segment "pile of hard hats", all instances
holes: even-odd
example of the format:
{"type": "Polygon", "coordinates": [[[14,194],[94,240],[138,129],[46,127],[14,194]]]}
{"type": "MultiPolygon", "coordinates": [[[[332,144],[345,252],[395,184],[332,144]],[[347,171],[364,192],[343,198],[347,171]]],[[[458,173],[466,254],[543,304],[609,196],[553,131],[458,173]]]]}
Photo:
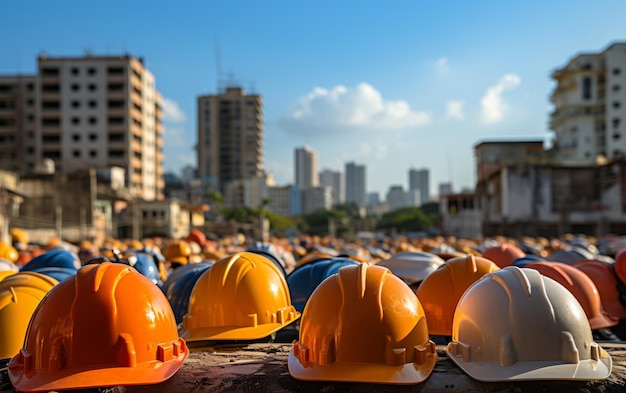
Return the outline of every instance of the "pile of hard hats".
{"type": "Polygon", "coordinates": [[[74,248],[49,243],[43,251],[18,266],[19,250],[9,244],[0,244],[0,317],[12,330],[3,336],[2,357],[11,358],[8,368],[10,380],[19,391],[59,390],[158,383],[171,377],[182,365],[189,352],[187,344],[295,341],[288,360],[289,373],[296,379],[404,384],[416,384],[427,380],[437,362],[436,344],[443,344],[450,359],[475,380],[488,381],[560,379],[593,380],[608,378],[612,368],[611,357],[596,343],[626,339],[619,327],[626,323],[626,250],[616,249],[613,258],[601,254],[601,247],[576,236],[553,241],[529,238],[460,239],[445,237],[362,243],[306,236],[294,244],[279,241],[247,243],[242,234],[221,242],[210,241],[197,229],[184,239],[126,240],[107,239],[101,248],[86,240],[74,248]]]}

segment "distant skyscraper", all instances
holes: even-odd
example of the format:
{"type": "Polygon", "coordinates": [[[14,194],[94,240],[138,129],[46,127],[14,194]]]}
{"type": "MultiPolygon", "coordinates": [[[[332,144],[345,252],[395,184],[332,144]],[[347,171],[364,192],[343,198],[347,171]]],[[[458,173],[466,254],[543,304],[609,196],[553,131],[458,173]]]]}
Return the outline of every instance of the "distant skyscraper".
{"type": "Polygon", "coordinates": [[[300,148],[296,148],[294,157],[295,167],[295,185],[301,189],[305,189],[319,186],[317,167],[317,154],[314,150],[307,146],[300,148]]]}
{"type": "Polygon", "coordinates": [[[331,187],[333,191],[333,204],[343,203],[345,199],[344,185],[342,173],[338,171],[334,171],[327,169],[325,169],[319,173],[319,180],[320,186],[325,187],[331,187]]]}
{"type": "Polygon", "coordinates": [[[198,96],[198,141],[197,148],[198,174],[202,181],[209,184],[223,192],[228,182],[264,176],[263,155],[263,125],[262,98],[258,95],[246,94],[240,87],[228,87],[225,92],[215,95],[198,96]]]}
{"type": "Polygon", "coordinates": [[[420,194],[420,202],[423,204],[429,201],[429,170],[425,168],[417,170],[415,169],[410,169],[409,174],[409,191],[419,190],[420,194]]]}
{"type": "Polygon", "coordinates": [[[386,196],[386,200],[388,207],[389,211],[392,211],[408,205],[407,198],[407,194],[404,190],[402,186],[398,185],[395,185],[390,187],[388,191],[386,196]]]}
{"type": "Polygon", "coordinates": [[[366,207],[366,169],[365,165],[358,165],[353,162],[350,162],[345,165],[346,203],[354,203],[361,207],[366,207]]]}

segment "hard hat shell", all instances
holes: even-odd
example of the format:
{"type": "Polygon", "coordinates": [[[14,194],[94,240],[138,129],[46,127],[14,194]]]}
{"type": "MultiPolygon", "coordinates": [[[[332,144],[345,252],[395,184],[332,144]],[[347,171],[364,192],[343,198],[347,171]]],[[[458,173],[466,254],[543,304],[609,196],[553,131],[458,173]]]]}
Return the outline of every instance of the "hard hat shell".
{"type": "MultiPolygon", "coordinates": [[[[614,272],[617,277],[617,279],[622,282],[620,283],[626,284],[626,253],[623,252],[616,256],[616,259],[614,264],[613,267],[614,272]]],[[[626,295],[626,293],[623,294],[626,295]]]]}
{"type": "Polygon", "coordinates": [[[254,253],[263,256],[276,265],[285,278],[287,275],[285,268],[286,264],[277,254],[275,249],[272,245],[272,247],[267,249],[255,248],[250,248],[245,251],[254,253]]]}
{"type": "Polygon", "coordinates": [[[0,359],[9,358],[14,356],[19,352],[24,340],[31,317],[37,307],[48,291],[56,285],[57,281],[49,277],[33,272],[20,272],[4,279],[0,283],[0,325],[2,329],[2,333],[0,336],[0,359]]]}
{"type": "Polygon", "coordinates": [[[52,278],[59,282],[63,281],[68,278],[72,277],[76,274],[77,270],[72,268],[51,266],[49,267],[42,267],[32,270],[32,272],[43,274],[52,278]]]}
{"type": "Polygon", "coordinates": [[[8,271],[17,272],[20,270],[18,266],[13,262],[5,259],[0,259],[0,271],[8,271]]]}
{"type": "Polygon", "coordinates": [[[80,261],[76,255],[68,251],[61,249],[54,249],[46,252],[32,259],[21,268],[21,271],[30,271],[38,268],[47,267],[57,267],[72,268],[76,270],[80,268],[81,264],[80,261]]]}
{"type": "Polygon", "coordinates": [[[4,242],[0,242],[0,259],[3,259],[8,260],[12,262],[16,262],[18,260],[19,256],[18,251],[13,246],[9,244],[4,242]]]}
{"type": "Polygon", "coordinates": [[[152,257],[145,253],[141,252],[134,252],[130,254],[127,252],[126,256],[129,257],[133,256],[137,259],[131,266],[140,273],[145,276],[156,285],[162,285],[158,269],[152,257]]]}
{"type": "Polygon", "coordinates": [[[569,290],[579,302],[588,318],[592,330],[599,329],[617,325],[619,321],[618,318],[612,316],[607,313],[602,306],[601,300],[596,286],[588,276],[578,269],[565,263],[557,262],[535,262],[526,266],[526,268],[534,269],[546,276],[551,278],[569,290]]]}
{"type": "Polygon", "coordinates": [[[449,260],[437,270],[429,275],[417,289],[416,293],[424,309],[428,321],[429,331],[431,335],[451,336],[454,313],[458,302],[465,291],[475,282],[488,273],[499,270],[498,266],[488,259],[467,254],[465,257],[455,258],[449,260]]]}
{"type": "Polygon", "coordinates": [[[428,275],[436,270],[446,262],[435,254],[424,252],[403,252],[392,256],[390,259],[381,261],[377,265],[389,268],[395,275],[399,277],[408,284],[412,285],[423,281],[428,275]]]}
{"type": "Polygon", "coordinates": [[[580,260],[589,260],[594,259],[594,255],[587,251],[587,250],[576,247],[568,250],[557,250],[551,253],[547,258],[551,261],[561,262],[564,263],[571,264],[580,260]]]}
{"type": "Polygon", "coordinates": [[[169,378],[178,370],[188,353],[185,342],[178,337],[174,317],[166,297],[148,279],[127,265],[106,262],[82,267],[73,278],[60,283],[50,291],[33,314],[21,351],[9,362],[8,371],[13,386],[20,391],[41,391],[75,389],[94,387],[138,385],[158,383],[169,378]]]}
{"type": "Polygon", "coordinates": [[[435,344],[428,339],[428,326],[421,304],[411,289],[388,269],[374,265],[360,264],[342,268],[322,282],[313,293],[305,308],[301,322],[299,340],[294,345],[288,360],[289,373],[296,379],[379,383],[392,384],[415,384],[423,381],[431,374],[437,359],[435,344]]]}
{"type": "Polygon", "coordinates": [[[178,240],[169,244],[164,254],[165,259],[170,262],[177,263],[183,265],[187,264],[192,253],[191,248],[187,242],[182,240],[178,240]]]}
{"type": "Polygon", "coordinates": [[[190,231],[190,232],[186,239],[189,242],[194,242],[200,246],[200,247],[204,247],[206,243],[206,238],[205,234],[201,231],[195,228],[190,231]]]}
{"type": "Polygon", "coordinates": [[[23,229],[19,228],[13,228],[10,230],[10,234],[13,242],[18,243],[28,244],[29,242],[29,236],[27,231],[23,229]]]}
{"type": "Polygon", "coordinates": [[[487,275],[469,288],[459,302],[455,315],[451,341],[446,348],[447,355],[472,378],[482,381],[537,380],[591,380],[604,379],[610,375],[612,367],[611,357],[594,342],[590,326],[582,308],[574,296],[562,285],[532,269],[522,269],[511,266],[487,275]]]}
{"type": "MultiPolygon", "coordinates": [[[[183,265],[175,268],[168,276],[161,287],[164,294],[167,296],[171,288],[176,282],[182,276],[189,271],[194,270],[200,267],[205,262],[202,262],[198,264],[193,264],[183,265]]],[[[211,264],[214,262],[210,262],[211,264]]]]}
{"type": "Polygon", "coordinates": [[[356,265],[360,263],[349,258],[335,257],[336,258],[321,259],[302,265],[293,270],[287,277],[287,283],[289,287],[291,298],[291,302],[298,312],[303,312],[304,308],[312,293],[322,281],[331,275],[337,273],[339,269],[345,266],[356,265]]]}
{"type": "Polygon", "coordinates": [[[188,341],[211,340],[253,340],[268,336],[298,319],[300,315],[291,304],[289,291],[285,278],[277,267],[265,257],[249,252],[240,252],[215,262],[212,268],[204,272],[194,286],[189,302],[188,312],[183,319],[181,336],[188,341]]]}
{"type": "Polygon", "coordinates": [[[609,314],[620,319],[626,319],[626,307],[619,301],[620,295],[617,289],[617,281],[613,269],[613,265],[599,260],[582,260],[574,263],[572,266],[580,270],[588,276],[594,283],[600,296],[603,307],[609,314]]]}
{"type": "Polygon", "coordinates": [[[512,265],[514,261],[525,256],[527,254],[518,247],[514,245],[509,243],[505,243],[498,246],[488,248],[483,251],[482,257],[490,260],[494,262],[497,266],[501,268],[512,265]]]}
{"type": "Polygon", "coordinates": [[[539,256],[532,254],[526,254],[525,256],[517,259],[512,263],[512,266],[516,266],[521,268],[526,266],[531,263],[543,261],[545,261],[545,259],[539,256]]]}
{"type": "Polygon", "coordinates": [[[6,278],[13,275],[17,273],[18,272],[6,270],[0,270],[0,282],[6,278]]]}
{"type": "Polygon", "coordinates": [[[198,264],[194,264],[194,269],[189,270],[174,282],[172,286],[168,290],[166,294],[172,308],[177,323],[182,322],[184,315],[187,314],[190,297],[194,286],[200,277],[205,271],[214,265],[211,263],[200,263],[198,264]]]}

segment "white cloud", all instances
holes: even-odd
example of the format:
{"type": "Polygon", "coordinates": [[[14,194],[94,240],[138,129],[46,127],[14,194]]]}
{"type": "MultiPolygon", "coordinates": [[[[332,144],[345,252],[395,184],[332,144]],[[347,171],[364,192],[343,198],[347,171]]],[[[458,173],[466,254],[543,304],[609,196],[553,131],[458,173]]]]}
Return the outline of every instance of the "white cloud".
{"type": "Polygon", "coordinates": [[[183,123],[186,121],[186,117],[183,111],[181,110],[176,102],[168,98],[164,98],[162,104],[164,117],[164,121],[176,123],[183,123]]]}
{"type": "Polygon", "coordinates": [[[489,88],[481,100],[482,112],[482,120],[484,124],[492,124],[500,122],[503,119],[508,107],[502,96],[503,92],[516,88],[521,82],[521,78],[516,74],[505,74],[496,85],[489,88]]]}
{"type": "Polygon", "coordinates": [[[387,154],[387,146],[381,143],[375,143],[373,146],[367,143],[362,142],[359,147],[355,155],[356,158],[360,158],[367,159],[375,158],[381,160],[385,158],[387,154]]]}
{"type": "Polygon", "coordinates": [[[166,149],[169,147],[187,147],[193,145],[189,141],[183,128],[164,126],[164,132],[163,137],[165,148],[166,149]]]}
{"type": "Polygon", "coordinates": [[[465,117],[463,109],[464,105],[465,104],[461,101],[457,101],[451,100],[453,101],[448,101],[446,104],[446,115],[447,117],[461,120],[465,117]]]}
{"type": "Polygon", "coordinates": [[[445,57],[441,57],[443,58],[439,58],[435,63],[435,66],[438,72],[442,73],[446,73],[448,72],[450,68],[448,59],[445,57]]]}
{"type": "Polygon", "coordinates": [[[304,133],[330,133],[344,130],[367,129],[405,129],[428,124],[432,118],[429,113],[411,110],[409,104],[403,100],[391,101],[385,101],[380,92],[368,83],[360,83],[354,89],[339,85],[329,90],[319,87],[314,88],[310,93],[299,99],[293,110],[279,121],[280,126],[291,132],[304,133]]]}

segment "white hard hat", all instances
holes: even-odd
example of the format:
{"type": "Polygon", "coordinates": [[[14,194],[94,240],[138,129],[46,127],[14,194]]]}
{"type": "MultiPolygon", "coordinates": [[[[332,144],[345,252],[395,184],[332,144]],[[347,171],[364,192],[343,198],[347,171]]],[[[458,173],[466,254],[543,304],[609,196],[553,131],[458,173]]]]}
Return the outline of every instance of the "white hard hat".
{"type": "Polygon", "coordinates": [[[606,378],[611,374],[612,364],[610,356],[593,341],[591,329],[584,311],[574,296],[562,285],[532,269],[521,269],[512,266],[486,275],[467,290],[459,301],[454,317],[451,342],[447,347],[447,355],[472,378],[482,381],[537,380],[597,380],[606,378]]]}
{"type": "Polygon", "coordinates": [[[436,270],[441,266],[445,264],[444,260],[435,254],[423,252],[402,252],[392,256],[390,259],[381,261],[376,265],[387,267],[397,276],[410,285],[423,281],[429,274],[436,270]]]}
{"type": "Polygon", "coordinates": [[[19,267],[14,263],[8,260],[2,259],[0,259],[0,271],[8,271],[17,272],[19,271],[19,267]]]}

